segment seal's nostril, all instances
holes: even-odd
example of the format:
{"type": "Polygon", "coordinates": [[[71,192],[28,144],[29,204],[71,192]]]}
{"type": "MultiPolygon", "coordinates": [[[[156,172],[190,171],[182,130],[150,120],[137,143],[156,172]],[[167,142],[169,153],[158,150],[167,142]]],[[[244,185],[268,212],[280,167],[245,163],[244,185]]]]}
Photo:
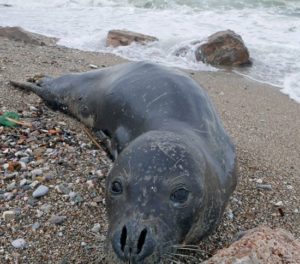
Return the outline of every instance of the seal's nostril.
{"type": "Polygon", "coordinates": [[[122,230],[122,232],[120,240],[121,245],[121,249],[124,253],[125,244],[126,246],[127,234],[127,229],[125,225],[122,230]]]}
{"type": "Polygon", "coordinates": [[[141,252],[145,242],[147,233],[147,229],[143,229],[138,240],[137,249],[137,254],[139,254],[141,252]]]}

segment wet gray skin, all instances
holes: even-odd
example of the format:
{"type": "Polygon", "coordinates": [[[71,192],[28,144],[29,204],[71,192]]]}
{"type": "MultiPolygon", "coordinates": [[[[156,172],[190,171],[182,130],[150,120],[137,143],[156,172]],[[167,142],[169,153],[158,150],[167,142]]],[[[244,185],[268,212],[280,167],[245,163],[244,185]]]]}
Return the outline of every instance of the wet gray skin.
{"type": "Polygon", "coordinates": [[[17,86],[34,91],[51,107],[71,114],[95,131],[109,139],[108,148],[115,161],[107,179],[106,199],[109,225],[108,236],[108,258],[111,263],[151,264],[171,261],[171,256],[179,245],[195,243],[212,232],[219,222],[231,194],[236,186],[235,159],[234,146],[223,128],[207,95],[197,83],[181,72],[154,64],[145,62],[138,62],[120,65],[102,70],[79,74],[70,74],[57,78],[44,78],[39,85],[12,83],[17,86]]]}

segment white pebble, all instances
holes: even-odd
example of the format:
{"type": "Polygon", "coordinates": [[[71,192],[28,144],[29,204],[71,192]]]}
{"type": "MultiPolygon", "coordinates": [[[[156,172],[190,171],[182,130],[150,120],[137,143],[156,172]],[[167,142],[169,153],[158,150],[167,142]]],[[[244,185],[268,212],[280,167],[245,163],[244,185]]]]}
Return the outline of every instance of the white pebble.
{"type": "Polygon", "coordinates": [[[230,220],[233,220],[234,216],[234,215],[231,209],[228,209],[227,215],[230,220]]]}
{"type": "Polygon", "coordinates": [[[29,106],[30,111],[37,111],[38,109],[37,108],[33,106],[29,106]]]}
{"type": "Polygon", "coordinates": [[[263,183],[263,180],[262,179],[258,179],[257,178],[256,183],[261,184],[263,183]]]}
{"type": "Polygon", "coordinates": [[[39,181],[33,181],[30,185],[31,188],[35,188],[39,183],[39,181]]]}
{"type": "Polygon", "coordinates": [[[12,246],[18,249],[22,249],[26,247],[27,245],[26,241],[24,239],[20,238],[18,239],[17,239],[13,241],[12,240],[12,244],[11,242],[12,246]]]}
{"type": "Polygon", "coordinates": [[[98,69],[99,67],[97,65],[91,64],[88,66],[92,69],[98,69]]]}
{"type": "Polygon", "coordinates": [[[275,206],[279,206],[277,207],[282,206],[283,206],[283,202],[282,201],[278,201],[280,202],[275,203],[275,206]]]}
{"type": "Polygon", "coordinates": [[[100,231],[101,225],[99,223],[95,223],[97,224],[94,224],[93,228],[91,230],[92,232],[97,233],[100,231]]]}
{"type": "Polygon", "coordinates": [[[48,187],[44,185],[40,185],[33,193],[32,195],[35,199],[36,198],[46,195],[49,192],[49,188],[48,187]]]}
{"type": "Polygon", "coordinates": [[[97,169],[96,174],[98,177],[102,177],[103,175],[103,174],[102,170],[98,170],[97,169]]]}
{"type": "Polygon", "coordinates": [[[27,166],[25,162],[21,161],[19,161],[20,166],[21,164],[21,169],[24,170],[28,169],[27,168],[27,166]]]}
{"type": "Polygon", "coordinates": [[[41,169],[35,169],[31,171],[31,173],[33,177],[40,176],[43,174],[43,170],[41,169]]]}
{"type": "Polygon", "coordinates": [[[4,195],[3,194],[5,200],[7,201],[11,200],[14,196],[15,195],[11,192],[5,192],[4,195]]]}
{"type": "Polygon", "coordinates": [[[86,181],[86,183],[88,187],[88,189],[92,189],[95,188],[95,184],[94,184],[93,180],[90,180],[86,181]]]}

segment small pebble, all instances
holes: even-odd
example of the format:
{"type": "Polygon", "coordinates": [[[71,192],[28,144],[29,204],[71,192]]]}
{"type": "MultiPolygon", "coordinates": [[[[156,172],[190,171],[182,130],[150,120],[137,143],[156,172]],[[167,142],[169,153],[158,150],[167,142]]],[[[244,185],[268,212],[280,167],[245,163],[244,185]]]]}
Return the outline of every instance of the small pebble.
{"type": "Polygon", "coordinates": [[[34,112],[39,110],[37,108],[33,106],[29,106],[30,111],[34,111],[34,112]]]}
{"type": "Polygon", "coordinates": [[[3,195],[5,200],[8,201],[12,200],[14,196],[15,195],[11,192],[5,192],[3,195]]]}
{"type": "Polygon", "coordinates": [[[45,195],[49,192],[49,188],[48,187],[44,185],[40,185],[33,193],[32,196],[35,198],[41,197],[45,195]]]}
{"type": "Polygon", "coordinates": [[[283,203],[284,202],[280,201],[276,203],[273,205],[280,207],[278,206],[283,206],[283,203]]]}
{"type": "Polygon", "coordinates": [[[88,189],[92,189],[95,188],[95,185],[93,180],[87,180],[86,183],[88,187],[88,189]]]}
{"type": "Polygon", "coordinates": [[[8,190],[6,191],[11,191],[15,189],[16,187],[16,182],[11,182],[13,183],[8,184],[6,189],[8,190]]]}
{"type": "Polygon", "coordinates": [[[82,196],[78,193],[74,192],[70,192],[69,195],[70,199],[73,204],[78,204],[83,202],[84,200],[82,196]]]}
{"type": "Polygon", "coordinates": [[[10,210],[8,211],[3,212],[3,215],[2,216],[5,221],[8,222],[14,219],[15,219],[16,214],[15,213],[14,211],[10,210]]]}
{"type": "Polygon", "coordinates": [[[40,210],[47,214],[48,213],[49,213],[52,207],[50,204],[43,204],[40,208],[40,210]]]}
{"type": "Polygon", "coordinates": [[[104,174],[103,174],[102,170],[97,170],[96,173],[97,176],[101,178],[101,176],[102,178],[104,174]]]}
{"type": "Polygon", "coordinates": [[[256,183],[261,184],[263,183],[263,180],[262,179],[258,179],[257,178],[256,183]]]}
{"type": "Polygon", "coordinates": [[[88,66],[92,69],[98,69],[99,67],[97,65],[91,64],[88,66]]]}
{"type": "Polygon", "coordinates": [[[19,161],[19,163],[21,166],[21,170],[25,171],[26,169],[27,171],[27,166],[25,162],[21,161],[19,161]]]}
{"type": "Polygon", "coordinates": [[[233,220],[234,216],[234,215],[231,209],[228,209],[227,215],[230,220],[233,220]]]}
{"type": "Polygon", "coordinates": [[[39,227],[40,229],[40,225],[41,226],[39,222],[34,222],[36,223],[32,224],[32,226],[31,226],[33,231],[36,231],[39,227]]]}
{"type": "Polygon", "coordinates": [[[52,224],[59,225],[63,223],[66,219],[68,217],[64,216],[61,216],[56,215],[52,216],[49,220],[49,222],[52,224]]]}
{"type": "Polygon", "coordinates": [[[42,217],[44,213],[42,212],[44,211],[38,210],[37,211],[36,217],[38,218],[42,217]]]}
{"type": "MultiPolygon", "coordinates": [[[[29,157],[23,157],[18,161],[21,163],[25,163],[25,164],[29,163],[30,159],[29,157]]],[[[21,165],[22,167],[22,164],[21,165]]]]}
{"type": "Polygon", "coordinates": [[[39,181],[35,180],[37,181],[33,181],[30,185],[31,188],[35,188],[39,183],[39,181]]]}
{"type": "Polygon", "coordinates": [[[63,183],[60,184],[56,186],[55,185],[55,190],[60,193],[67,194],[69,194],[71,191],[68,185],[69,184],[63,183]]]}
{"type": "Polygon", "coordinates": [[[269,184],[257,184],[256,187],[258,189],[268,190],[272,190],[272,186],[269,184]]]}
{"type": "Polygon", "coordinates": [[[93,228],[91,230],[92,232],[97,233],[100,231],[101,225],[99,223],[95,223],[97,224],[94,224],[93,228]]]}
{"type": "Polygon", "coordinates": [[[27,184],[27,179],[22,179],[19,184],[20,186],[21,187],[27,184]]]}
{"type": "Polygon", "coordinates": [[[41,169],[35,169],[31,171],[32,177],[42,176],[41,175],[43,174],[43,170],[41,169]]]}
{"type": "Polygon", "coordinates": [[[12,244],[11,242],[12,246],[18,249],[22,249],[26,247],[27,245],[26,241],[22,238],[18,238],[20,239],[17,239],[13,241],[12,240],[12,244]]]}

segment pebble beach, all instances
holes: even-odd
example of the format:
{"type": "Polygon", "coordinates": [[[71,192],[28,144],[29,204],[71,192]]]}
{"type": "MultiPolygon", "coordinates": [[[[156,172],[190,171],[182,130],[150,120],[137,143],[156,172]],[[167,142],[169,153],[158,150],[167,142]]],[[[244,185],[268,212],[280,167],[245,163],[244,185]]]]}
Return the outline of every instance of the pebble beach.
{"type": "MultiPolygon", "coordinates": [[[[0,263],[105,263],[105,236],[107,227],[104,196],[105,192],[105,178],[112,164],[105,151],[95,142],[95,136],[74,119],[59,112],[55,112],[48,108],[36,95],[18,90],[9,84],[10,80],[23,81],[35,75],[46,75],[57,76],[71,72],[81,72],[103,68],[127,61],[114,55],[83,51],[57,46],[42,46],[22,43],[0,37],[0,113],[11,111],[19,113],[23,124],[14,128],[0,126],[0,263]]],[[[236,144],[239,174],[238,186],[231,199],[219,228],[199,245],[203,253],[194,255],[200,261],[208,258],[219,249],[229,245],[237,233],[261,225],[283,228],[292,233],[296,238],[300,239],[300,121],[300,105],[271,86],[254,81],[233,73],[230,69],[216,72],[185,71],[194,79],[203,86],[210,96],[226,128],[236,144]]]]}

